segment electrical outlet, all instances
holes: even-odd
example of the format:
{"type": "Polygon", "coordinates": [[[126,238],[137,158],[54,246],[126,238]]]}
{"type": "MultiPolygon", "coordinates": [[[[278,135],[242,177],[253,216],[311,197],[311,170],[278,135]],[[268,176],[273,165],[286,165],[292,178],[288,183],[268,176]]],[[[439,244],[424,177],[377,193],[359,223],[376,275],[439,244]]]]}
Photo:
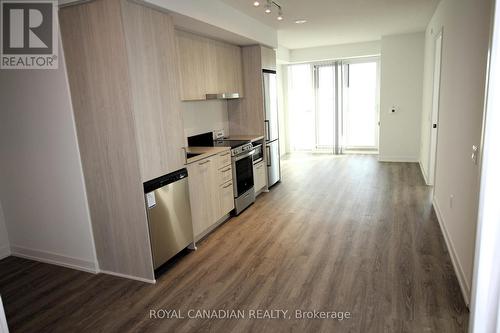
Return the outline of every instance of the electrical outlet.
{"type": "Polygon", "coordinates": [[[454,195],[450,195],[449,198],[449,206],[451,210],[453,208],[454,200],[454,195]]]}

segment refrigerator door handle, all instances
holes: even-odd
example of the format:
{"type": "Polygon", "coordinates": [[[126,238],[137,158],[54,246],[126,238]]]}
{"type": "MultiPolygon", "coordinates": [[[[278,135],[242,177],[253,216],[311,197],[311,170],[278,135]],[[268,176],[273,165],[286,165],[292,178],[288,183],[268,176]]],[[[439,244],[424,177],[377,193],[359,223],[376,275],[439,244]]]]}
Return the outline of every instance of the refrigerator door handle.
{"type": "Polygon", "coordinates": [[[266,141],[269,141],[270,139],[270,124],[269,120],[265,120],[264,123],[265,121],[265,135],[266,137],[265,136],[266,141]]]}
{"type": "Polygon", "coordinates": [[[267,166],[270,167],[272,165],[271,160],[270,148],[271,148],[270,146],[266,146],[266,151],[267,159],[266,157],[267,161],[267,166]]]}

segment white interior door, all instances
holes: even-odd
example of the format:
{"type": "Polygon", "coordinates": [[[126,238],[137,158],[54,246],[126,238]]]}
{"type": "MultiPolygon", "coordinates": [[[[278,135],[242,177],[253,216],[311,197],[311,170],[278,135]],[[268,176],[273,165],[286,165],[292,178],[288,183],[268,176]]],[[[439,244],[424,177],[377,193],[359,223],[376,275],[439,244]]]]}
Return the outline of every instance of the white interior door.
{"type": "Polygon", "coordinates": [[[429,157],[428,176],[428,185],[434,185],[435,172],[436,166],[437,145],[439,125],[439,107],[440,85],[441,65],[442,43],[442,30],[437,36],[435,40],[434,70],[433,77],[433,85],[432,106],[430,123],[431,125],[429,157]]]}

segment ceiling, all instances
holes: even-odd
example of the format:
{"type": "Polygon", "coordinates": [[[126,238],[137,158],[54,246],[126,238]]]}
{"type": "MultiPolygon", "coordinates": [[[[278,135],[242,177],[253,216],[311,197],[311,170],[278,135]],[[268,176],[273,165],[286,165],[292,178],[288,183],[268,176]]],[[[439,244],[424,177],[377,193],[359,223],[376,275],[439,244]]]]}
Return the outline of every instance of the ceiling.
{"type": "MultiPolygon", "coordinates": [[[[277,9],[273,7],[274,11],[270,14],[264,13],[264,6],[254,7],[253,0],[221,0],[244,13],[278,30],[278,43],[290,49],[303,48],[378,40],[384,35],[413,32],[424,30],[440,0],[274,0],[283,7],[284,21],[276,21],[277,9]],[[308,23],[298,24],[293,22],[298,19],[306,19],[308,23]]],[[[262,4],[266,0],[261,0],[262,4]]]]}

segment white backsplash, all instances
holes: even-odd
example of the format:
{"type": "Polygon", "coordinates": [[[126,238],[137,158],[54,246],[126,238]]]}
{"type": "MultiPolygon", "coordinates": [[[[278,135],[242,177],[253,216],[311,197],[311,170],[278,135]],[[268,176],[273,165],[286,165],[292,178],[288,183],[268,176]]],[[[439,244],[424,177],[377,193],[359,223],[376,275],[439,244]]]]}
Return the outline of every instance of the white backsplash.
{"type": "Polygon", "coordinates": [[[184,124],[185,141],[189,135],[190,136],[199,134],[215,130],[223,129],[227,134],[229,131],[228,126],[228,119],[227,102],[220,100],[211,100],[209,101],[193,101],[181,102],[184,124]]]}

